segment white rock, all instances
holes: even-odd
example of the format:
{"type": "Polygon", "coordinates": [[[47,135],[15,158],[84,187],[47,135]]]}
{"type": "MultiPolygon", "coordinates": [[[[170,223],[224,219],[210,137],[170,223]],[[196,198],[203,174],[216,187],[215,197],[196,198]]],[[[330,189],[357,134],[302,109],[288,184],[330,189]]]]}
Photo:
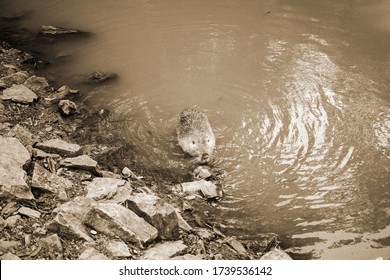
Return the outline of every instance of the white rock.
{"type": "Polygon", "coordinates": [[[23,85],[14,85],[9,88],[3,91],[3,95],[0,97],[4,100],[9,100],[25,104],[30,104],[37,100],[37,95],[32,91],[30,89],[23,85]]]}

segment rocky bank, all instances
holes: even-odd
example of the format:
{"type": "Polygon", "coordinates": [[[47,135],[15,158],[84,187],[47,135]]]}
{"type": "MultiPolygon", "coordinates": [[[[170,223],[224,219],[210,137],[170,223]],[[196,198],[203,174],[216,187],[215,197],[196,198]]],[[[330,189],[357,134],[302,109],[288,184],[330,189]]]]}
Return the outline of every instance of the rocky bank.
{"type": "MultiPolygon", "coordinates": [[[[194,201],[210,205],[221,197],[221,191],[211,179],[212,173],[206,168],[198,167],[193,174],[193,181],[175,184],[149,172],[142,173],[142,167],[119,166],[111,167],[99,160],[108,156],[113,147],[95,141],[92,135],[88,145],[83,145],[85,139],[76,138],[80,116],[93,118],[96,125],[104,121],[104,112],[92,112],[85,110],[84,105],[76,102],[79,91],[71,89],[65,85],[55,89],[44,77],[38,76],[30,61],[34,58],[29,54],[14,48],[2,41],[0,50],[0,259],[180,259],[184,260],[203,259],[291,259],[286,253],[278,248],[279,242],[275,234],[266,234],[259,240],[241,241],[232,236],[226,236],[193,205],[194,201]]],[[[114,147],[120,149],[120,143],[114,147]]]]}

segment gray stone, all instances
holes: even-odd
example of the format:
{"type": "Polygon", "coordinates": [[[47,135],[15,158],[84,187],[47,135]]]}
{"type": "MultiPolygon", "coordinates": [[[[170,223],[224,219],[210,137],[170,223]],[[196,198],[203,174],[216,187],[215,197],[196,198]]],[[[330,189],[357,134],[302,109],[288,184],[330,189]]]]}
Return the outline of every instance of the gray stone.
{"type": "Polygon", "coordinates": [[[37,100],[37,95],[32,91],[30,89],[23,85],[14,85],[9,88],[8,88],[3,91],[3,95],[0,97],[4,100],[12,100],[10,101],[26,104],[30,104],[37,100]]]}
{"type": "Polygon", "coordinates": [[[61,165],[68,168],[75,169],[84,170],[89,171],[95,173],[96,171],[97,166],[97,162],[87,155],[81,155],[79,156],[70,158],[66,158],[60,162],[61,165]]]}
{"type": "Polygon", "coordinates": [[[39,149],[35,148],[34,148],[32,153],[34,158],[39,159],[44,159],[50,157],[54,159],[61,157],[58,154],[48,153],[47,153],[39,149]]]}
{"type": "Polygon", "coordinates": [[[66,142],[60,139],[51,139],[46,141],[38,143],[37,142],[36,148],[40,149],[48,153],[54,153],[59,154],[63,156],[67,156],[71,157],[79,155],[82,151],[82,147],[80,145],[66,142]]]}
{"type": "Polygon", "coordinates": [[[212,231],[208,229],[199,227],[195,229],[196,234],[203,240],[208,241],[209,241],[215,237],[215,233],[212,231]]]}
{"type": "Polygon", "coordinates": [[[15,212],[16,214],[18,210],[21,206],[18,203],[14,201],[11,201],[5,205],[2,209],[1,211],[1,215],[5,218],[6,218],[14,214],[15,212]]]}
{"type": "Polygon", "coordinates": [[[133,188],[132,190],[130,182],[126,182],[126,184],[122,186],[119,186],[115,194],[115,195],[109,200],[118,204],[124,204],[124,202],[132,196],[133,188]]]}
{"type": "Polygon", "coordinates": [[[203,166],[199,166],[193,170],[192,174],[193,178],[198,180],[205,179],[206,179],[212,176],[212,174],[209,169],[209,167],[203,166]]]}
{"type": "Polygon", "coordinates": [[[98,171],[101,176],[101,177],[112,178],[118,179],[122,179],[122,176],[118,174],[114,173],[110,171],[102,170],[100,170],[98,171]]]}
{"type": "Polygon", "coordinates": [[[21,207],[18,211],[19,214],[32,218],[39,219],[41,214],[40,212],[30,208],[26,207],[22,206],[24,207],[21,207]]]}
{"type": "Polygon", "coordinates": [[[7,224],[5,220],[0,216],[0,231],[1,231],[5,228],[7,224]]]}
{"type": "Polygon", "coordinates": [[[22,260],[19,257],[9,252],[5,254],[0,257],[0,260],[22,260]]]}
{"type": "Polygon", "coordinates": [[[48,81],[44,77],[40,77],[33,75],[24,82],[24,85],[30,89],[31,90],[35,92],[43,90],[49,87],[49,85],[48,81]]]}
{"type": "Polygon", "coordinates": [[[21,143],[18,139],[14,138],[5,138],[0,136],[0,196],[8,196],[15,197],[18,199],[25,199],[30,200],[34,199],[30,189],[25,181],[25,177],[26,173],[23,169],[23,167],[30,159],[30,154],[27,150],[21,143]]]}
{"type": "Polygon", "coordinates": [[[292,259],[287,253],[280,249],[276,248],[274,248],[274,249],[264,254],[260,259],[261,260],[292,260],[292,259]]]}
{"type": "Polygon", "coordinates": [[[41,239],[40,242],[41,244],[52,252],[60,252],[62,255],[63,250],[63,246],[62,245],[61,240],[57,234],[53,234],[51,235],[50,235],[41,239]]]}
{"type": "Polygon", "coordinates": [[[117,77],[117,74],[108,72],[95,71],[95,72],[90,73],[87,78],[87,82],[101,83],[106,81],[109,80],[113,79],[117,77]]]}
{"type": "Polygon", "coordinates": [[[212,198],[216,198],[220,197],[220,195],[218,191],[217,186],[211,182],[204,180],[200,180],[198,181],[182,183],[181,185],[182,191],[184,194],[188,194],[201,193],[204,197],[208,199],[212,198]]]}
{"type": "Polygon", "coordinates": [[[86,197],[89,198],[94,198],[92,199],[99,201],[97,200],[111,199],[116,193],[119,186],[122,186],[126,184],[125,180],[110,178],[94,178],[92,182],[88,185],[86,187],[87,193],[86,197]]]}
{"type": "Polygon", "coordinates": [[[79,219],[70,214],[61,212],[56,215],[54,219],[49,222],[45,227],[52,232],[56,233],[65,238],[69,239],[84,240],[93,243],[94,241],[89,235],[85,227],[79,219]]]}
{"type": "Polygon", "coordinates": [[[89,226],[100,232],[112,237],[118,236],[121,239],[127,242],[133,242],[139,245],[142,245],[152,241],[158,237],[158,230],[152,226],[133,212],[125,207],[114,203],[100,203],[93,206],[89,212],[85,221],[84,222],[89,226]]]}
{"type": "Polygon", "coordinates": [[[20,140],[20,141],[24,146],[33,145],[39,141],[29,130],[22,126],[18,124],[14,126],[8,134],[8,137],[14,137],[20,140]]]}
{"type": "Polygon", "coordinates": [[[60,100],[58,104],[58,109],[59,107],[60,113],[64,116],[69,116],[73,115],[78,112],[78,108],[76,104],[72,101],[68,100],[60,100]]]}
{"type": "Polygon", "coordinates": [[[114,258],[127,257],[131,256],[131,253],[130,253],[127,245],[121,240],[110,240],[107,245],[106,248],[109,254],[109,256],[114,258]]]}
{"type": "Polygon", "coordinates": [[[182,255],[187,253],[187,246],[183,243],[184,242],[180,240],[178,241],[173,241],[162,243],[160,243],[146,250],[144,254],[141,258],[143,260],[167,260],[175,257],[179,255],[182,255]]]}
{"type": "Polygon", "coordinates": [[[0,81],[4,83],[6,87],[10,87],[11,85],[15,84],[19,85],[24,83],[29,77],[27,73],[24,71],[21,71],[14,73],[0,79],[0,81]]]}
{"type": "Polygon", "coordinates": [[[179,228],[187,232],[189,232],[194,229],[184,220],[184,219],[180,213],[176,208],[175,211],[177,216],[179,228]]]}
{"type": "Polygon", "coordinates": [[[164,202],[156,196],[148,194],[141,193],[137,193],[130,197],[125,203],[126,207],[133,211],[138,215],[143,218],[149,223],[153,225],[158,230],[160,238],[165,239],[174,239],[178,237],[179,233],[179,228],[177,216],[175,210],[172,205],[164,202]]]}
{"type": "Polygon", "coordinates": [[[66,28],[58,27],[47,25],[42,25],[40,32],[40,34],[45,35],[63,35],[78,34],[82,34],[86,32],[84,32],[79,30],[66,28]]]}
{"type": "Polygon", "coordinates": [[[21,216],[19,215],[14,215],[12,216],[11,216],[6,219],[6,223],[7,227],[12,228],[19,222],[17,221],[21,221],[21,216]]]}
{"type": "Polygon", "coordinates": [[[73,183],[68,179],[64,177],[55,174],[42,167],[38,163],[34,163],[34,170],[31,183],[32,187],[50,192],[55,194],[59,194],[65,191],[65,189],[69,189],[73,187],[73,183]]]}
{"type": "Polygon", "coordinates": [[[234,237],[229,237],[225,239],[224,242],[233,248],[236,252],[242,256],[246,256],[247,255],[247,251],[243,245],[234,237]]]}
{"type": "Polygon", "coordinates": [[[106,256],[98,251],[94,248],[93,247],[89,247],[83,251],[79,257],[79,260],[109,260],[106,256]]]}
{"type": "Polygon", "coordinates": [[[97,203],[96,201],[90,198],[87,198],[83,196],[78,196],[80,197],[76,197],[72,200],[62,204],[53,210],[53,214],[57,214],[61,212],[66,213],[72,215],[81,221],[84,221],[91,207],[97,203]]]}

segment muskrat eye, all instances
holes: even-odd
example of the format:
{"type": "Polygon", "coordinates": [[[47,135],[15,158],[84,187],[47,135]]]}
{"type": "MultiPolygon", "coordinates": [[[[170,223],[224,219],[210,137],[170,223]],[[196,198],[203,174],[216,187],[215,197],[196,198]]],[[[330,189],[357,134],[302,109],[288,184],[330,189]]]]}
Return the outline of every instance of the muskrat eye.
{"type": "Polygon", "coordinates": [[[192,144],[195,145],[195,141],[193,139],[192,144]]]}

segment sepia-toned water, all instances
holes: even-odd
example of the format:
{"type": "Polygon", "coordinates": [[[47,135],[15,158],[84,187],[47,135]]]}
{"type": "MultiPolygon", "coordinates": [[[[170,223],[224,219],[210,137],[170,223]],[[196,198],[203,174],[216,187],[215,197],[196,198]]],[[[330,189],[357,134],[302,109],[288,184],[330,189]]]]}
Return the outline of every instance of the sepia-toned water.
{"type": "Polygon", "coordinates": [[[185,0],[160,1],[154,0],[80,1],[70,0],[2,1],[8,12],[23,12],[27,15],[19,22],[22,26],[37,33],[42,24],[80,29],[92,33],[86,39],[54,42],[44,53],[52,63],[45,71],[51,79],[78,87],[79,77],[96,70],[118,73],[118,79],[102,87],[90,88],[90,103],[111,110],[117,117],[118,135],[142,150],[142,160],[163,167],[185,167],[185,158],[175,140],[174,122],[177,114],[186,107],[197,107],[207,114],[217,137],[213,165],[227,172],[223,180],[225,197],[213,211],[224,232],[245,239],[255,239],[259,233],[276,232],[296,258],[343,259],[359,259],[390,258],[390,2],[385,0],[318,1],[246,0],[189,1],[185,0]]]}

